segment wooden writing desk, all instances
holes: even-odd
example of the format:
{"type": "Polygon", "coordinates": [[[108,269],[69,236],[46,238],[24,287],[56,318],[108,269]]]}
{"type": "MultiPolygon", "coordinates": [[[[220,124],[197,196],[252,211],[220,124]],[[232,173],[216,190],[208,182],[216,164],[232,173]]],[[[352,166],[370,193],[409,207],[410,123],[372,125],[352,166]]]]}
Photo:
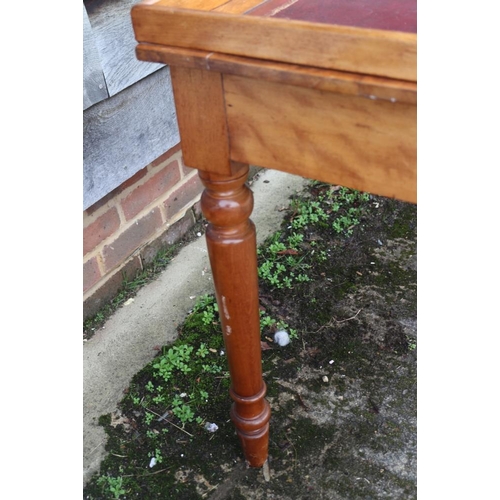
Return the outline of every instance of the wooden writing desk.
{"type": "Polygon", "coordinates": [[[249,163],[416,203],[416,0],[147,0],[131,9],[137,44],[137,59],[170,65],[179,127],[185,164],[198,170],[206,189],[202,196],[202,210],[209,223],[206,236],[231,376],[232,418],[242,443],[246,459],[252,467],[261,467],[267,458],[270,410],[265,398],[266,386],[262,379],[255,228],[249,218],[253,204],[252,192],[245,186],[249,163]]]}

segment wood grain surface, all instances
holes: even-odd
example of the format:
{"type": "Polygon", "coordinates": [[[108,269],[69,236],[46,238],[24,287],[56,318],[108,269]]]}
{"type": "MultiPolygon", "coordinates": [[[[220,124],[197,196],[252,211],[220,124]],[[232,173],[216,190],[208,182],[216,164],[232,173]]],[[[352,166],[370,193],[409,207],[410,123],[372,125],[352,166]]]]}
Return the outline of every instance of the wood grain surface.
{"type": "Polygon", "coordinates": [[[263,3],[264,0],[231,0],[217,8],[213,11],[219,12],[223,12],[236,14],[240,14],[244,13],[257,6],[263,3]]]}
{"type": "Polygon", "coordinates": [[[232,160],[260,165],[327,182],[341,185],[389,197],[394,197],[411,202],[416,202],[416,105],[334,93],[261,81],[232,75],[224,75],[224,84],[232,160]]]}
{"type": "Polygon", "coordinates": [[[101,66],[99,53],[96,46],[88,16],[85,8],[83,6],[83,108],[84,110],[108,97],[103,71],[101,66]]]}
{"type": "Polygon", "coordinates": [[[83,133],[84,209],[86,209],[178,143],[180,139],[177,124],[169,68],[164,67],[114,96],[96,104],[85,111],[83,133]]]}
{"type": "Polygon", "coordinates": [[[266,0],[144,0],[140,3],[144,4],[180,8],[196,10],[211,11],[217,11],[235,13],[243,13],[261,4],[266,2],[266,0]]]}
{"type": "Polygon", "coordinates": [[[138,44],[136,51],[139,59],[153,61],[171,65],[249,77],[278,83],[282,83],[321,90],[376,98],[413,104],[417,102],[417,83],[343,72],[279,63],[191,49],[186,49],[149,44],[138,44]]]}
{"type": "Polygon", "coordinates": [[[256,239],[255,227],[249,218],[253,207],[253,194],[245,184],[249,169],[247,165],[233,163],[229,176],[200,172],[200,176],[206,188],[202,195],[201,206],[204,214],[209,223],[206,233],[207,244],[213,276],[231,378],[230,395],[234,402],[231,412],[231,417],[241,441],[246,459],[251,467],[261,467],[267,458],[268,451],[270,408],[265,398],[266,386],[262,378],[256,239]]]}
{"type": "Polygon", "coordinates": [[[203,50],[287,63],[380,76],[411,81],[416,81],[416,38],[415,34],[330,25],[280,19],[245,16],[216,12],[191,11],[156,5],[138,4],[132,10],[133,23],[137,41],[155,44],[203,50]]]}
{"type": "Polygon", "coordinates": [[[135,56],[135,42],[130,13],[132,7],[139,0],[131,0],[109,1],[95,0],[86,4],[88,14],[95,43],[99,54],[108,92],[112,96],[158,70],[160,66],[152,63],[148,64],[137,60],[135,56]]]}
{"type": "Polygon", "coordinates": [[[229,156],[229,146],[221,74],[212,72],[174,66],[171,69],[172,84],[174,92],[184,163],[190,167],[222,174],[229,174],[231,170],[229,156]]]}

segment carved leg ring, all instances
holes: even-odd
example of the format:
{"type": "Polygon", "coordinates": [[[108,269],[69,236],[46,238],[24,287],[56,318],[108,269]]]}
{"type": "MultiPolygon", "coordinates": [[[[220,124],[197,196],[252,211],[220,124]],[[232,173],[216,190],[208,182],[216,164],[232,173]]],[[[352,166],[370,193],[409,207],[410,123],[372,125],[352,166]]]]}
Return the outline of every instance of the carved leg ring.
{"type": "Polygon", "coordinates": [[[209,254],[231,378],[230,396],[234,401],[231,411],[231,417],[241,441],[247,462],[253,467],[261,467],[267,459],[268,451],[270,408],[265,398],[266,386],[262,378],[256,244],[255,226],[249,218],[253,207],[253,194],[245,184],[248,173],[248,165],[232,163],[232,175],[226,176],[199,171],[199,175],[206,188],[201,199],[202,210],[209,223],[206,235],[209,254]]]}

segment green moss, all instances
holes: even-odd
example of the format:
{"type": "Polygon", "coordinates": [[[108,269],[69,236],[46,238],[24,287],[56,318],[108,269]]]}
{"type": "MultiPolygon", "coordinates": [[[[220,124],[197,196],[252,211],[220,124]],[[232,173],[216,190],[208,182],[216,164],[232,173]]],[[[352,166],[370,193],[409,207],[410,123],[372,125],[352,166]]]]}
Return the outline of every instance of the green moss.
{"type": "Polygon", "coordinates": [[[416,205],[410,204],[402,204],[392,199],[388,204],[388,208],[385,219],[388,227],[388,235],[390,239],[399,238],[406,238],[408,239],[416,237],[416,232],[417,228],[416,219],[417,209],[416,205]]]}

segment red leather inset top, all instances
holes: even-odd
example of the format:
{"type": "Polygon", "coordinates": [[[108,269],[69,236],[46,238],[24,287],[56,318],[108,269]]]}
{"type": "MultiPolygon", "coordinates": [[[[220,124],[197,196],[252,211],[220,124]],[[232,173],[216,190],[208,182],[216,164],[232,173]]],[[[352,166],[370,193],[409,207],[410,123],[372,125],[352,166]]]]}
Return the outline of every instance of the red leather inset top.
{"type": "Polygon", "coordinates": [[[249,11],[247,15],[268,16],[321,23],[332,24],[415,33],[417,32],[417,0],[270,0],[249,11]]]}

